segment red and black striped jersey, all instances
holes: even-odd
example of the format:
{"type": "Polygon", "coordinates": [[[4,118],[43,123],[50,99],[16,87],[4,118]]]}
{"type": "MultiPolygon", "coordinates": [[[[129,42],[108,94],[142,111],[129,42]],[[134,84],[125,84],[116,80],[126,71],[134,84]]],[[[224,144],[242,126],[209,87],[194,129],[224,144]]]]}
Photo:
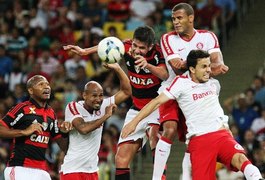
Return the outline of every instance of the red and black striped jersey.
{"type": "Polygon", "coordinates": [[[7,166],[21,166],[42,169],[47,171],[47,165],[45,159],[45,152],[48,147],[49,139],[55,139],[61,137],[56,116],[52,108],[48,105],[44,108],[39,106],[33,99],[29,100],[18,104],[11,109],[9,111],[5,116],[0,122],[4,127],[15,129],[25,129],[33,123],[38,123],[42,124],[43,128],[42,134],[35,132],[29,136],[25,136],[19,137],[13,139],[13,147],[10,159],[7,166]]]}
{"type": "MultiPolygon", "coordinates": [[[[127,40],[125,41],[124,42],[125,48],[125,52],[124,59],[128,70],[128,74],[132,88],[132,95],[133,105],[136,109],[140,110],[142,108],[150,101],[158,95],[157,91],[161,84],[162,80],[160,79],[156,76],[152,74],[149,70],[145,68],[143,69],[136,67],[135,61],[137,60],[128,53],[132,45],[132,40],[127,40]]],[[[145,57],[148,63],[153,65],[156,66],[165,66],[165,61],[160,46],[156,43],[151,50],[147,53],[145,57]]]]}

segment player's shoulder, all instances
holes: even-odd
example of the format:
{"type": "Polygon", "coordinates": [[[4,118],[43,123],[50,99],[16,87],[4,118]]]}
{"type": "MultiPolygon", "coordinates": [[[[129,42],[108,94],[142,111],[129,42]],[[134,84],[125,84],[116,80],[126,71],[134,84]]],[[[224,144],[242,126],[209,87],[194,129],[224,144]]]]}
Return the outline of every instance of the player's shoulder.
{"type": "Polygon", "coordinates": [[[156,42],[153,46],[152,50],[161,52],[161,46],[157,43],[156,42]]]}
{"type": "Polygon", "coordinates": [[[216,36],[215,33],[209,30],[201,29],[197,29],[196,32],[200,35],[212,35],[216,36]]]}
{"type": "Polygon", "coordinates": [[[28,106],[31,106],[33,104],[29,101],[23,101],[25,102],[21,102],[13,106],[9,111],[10,113],[15,114],[18,112],[24,111],[23,110],[24,108],[28,106]]]}
{"type": "Polygon", "coordinates": [[[132,39],[125,39],[124,41],[123,39],[123,43],[126,47],[126,45],[131,45],[132,43],[132,39]]]}
{"type": "Polygon", "coordinates": [[[78,108],[82,108],[84,103],[84,101],[80,101],[76,102],[77,101],[72,101],[68,103],[66,107],[68,110],[77,110],[78,108]]]}
{"type": "Polygon", "coordinates": [[[162,38],[169,37],[170,36],[174,36],[178,34],[174,31],[172,31],[162,34],[162,38]]]}

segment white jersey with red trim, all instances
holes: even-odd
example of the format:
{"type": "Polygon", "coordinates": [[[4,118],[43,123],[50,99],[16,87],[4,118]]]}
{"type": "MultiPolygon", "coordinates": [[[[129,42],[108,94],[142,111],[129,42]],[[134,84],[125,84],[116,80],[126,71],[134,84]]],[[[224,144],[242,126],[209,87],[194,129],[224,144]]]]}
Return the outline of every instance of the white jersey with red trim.
{"type": "MultiPolygon", "coordinates": [[[[100,146],[102,134],[103,124],[102,126],[89,133],[85,135],[80,134],[77,130],[72,130],[69,134],[69,146],[66,156],[65,154],[64,162],[61,167],[61,172],[64,174],[78,172],[92,173],[98,171],[98,154],[100,146]]],[[[105,108],[112,103],[115,103],[114,96],[112,96],[103,100],[100,110],[95,111],[91,115],[84,107],[84,101],[72,102],[67,105],[65,112],[65,121],[72,122],[76,118],[80,117],[84,119],[85,122],[93,121],[98,119],[102,117],[105,113],[105,108]]]]}
{"type": "Polygon", "coordinates": [[[195,33],[192,38],[188,41],[185,40],[178,34],[175,31],[164,34],[161,38],[161,46],[162,50],[166,63],[167,68],[169,73],[169,77],[166,81],[162,82],[162,87],[159,91],[161,92],[166,86],[170,85],[170,84],[175,77],[176,76],[173,70],[169,64],[169,60],[176,58],[180,58],[184,61],[186,61],[187,56],[190,51],[196,49],[204,50],[208,52],[210,54],[214,52],[221,52],[220,49],[218,40],[215,34],[214,33],[207,30],[195,30],[195,33]]]}
{"type": "Polygon", "coordinates": [[[190,79],[189,74],[184,76],[177,76],[173,81],[171,85],[163,91],[170,99],[174,99],[178,101],[179,106],[182,110],[186,119],[186,123],[188,130],[186,137],[188,139],[195,135],[200,135],[215,131],[219,129],[223,126],[227,127],[228,117],[224,113],[219,101],[220,84],[218,80],[211,78],[208,82],[204,83],[196,83],[190,79]]]}

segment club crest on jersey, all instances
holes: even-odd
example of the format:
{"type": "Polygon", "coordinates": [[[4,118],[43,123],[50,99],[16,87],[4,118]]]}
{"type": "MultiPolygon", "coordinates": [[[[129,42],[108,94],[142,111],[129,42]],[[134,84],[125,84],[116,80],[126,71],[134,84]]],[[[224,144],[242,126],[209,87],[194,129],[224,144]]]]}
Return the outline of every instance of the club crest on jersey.
{"type": "Polygon", "coordinates": [[[244,149],[240,144],[236,144],[234,147],[235,149],[240,150],[244,150],[244,149]]]}
{"type": "Polygon", "coordinates": [[[98,116],[102,115],[101,114],[101,111],[99,111],[101,110],[97,111],[94,113],[98,116]]]}
{"type": "Polygon", "coordinates": [[[136,73],[139,73],[141,69],[139,68],[141,67],[135,66],[134,66],[136,73]]]}
{"type": "Polygon", "coordinates": [[[201,48],[202,50],[204,46],[203,43],[199,42],[200,43],[197,43],[196,47],[201,50],[201,48]]]}
{"type": "Polygon", "coordinates": [[[32,114],[36,114],[35,109],[37,108],[35,107],[30,107],[29,110],[30,108],[30,112],[28,113],[32,114]]]}
{"type": "Polygon", "coordinates": [[[48,123],[46,122],[42,122],[42,127],[44,131],[46,131],[48,127],[48,123]]]}

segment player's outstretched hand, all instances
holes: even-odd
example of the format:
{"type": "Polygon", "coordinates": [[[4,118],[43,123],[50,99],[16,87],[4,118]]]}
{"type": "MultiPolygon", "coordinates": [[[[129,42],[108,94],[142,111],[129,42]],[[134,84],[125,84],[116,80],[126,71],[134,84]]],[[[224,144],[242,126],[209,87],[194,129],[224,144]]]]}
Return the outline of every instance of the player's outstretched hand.
{"type": "Polygon", "coordinates": [[[121,135],[122,138],[126,138],[127,137],[135,131],[137,124],[136,124],[132,121],[128,123],[128,124],[124,126],[122,130],[121,135]]]}
{"type": "Polygon", "coordinates": [[[62,49],[66,50],[70,50],[70,51],[79,55],[86,55],[86,51],[78,46],[72,45],[67,45],[62,47],[64,48],[62,49]]]}
{"type": "Polygon", "coordinates": [[[35,132],[38,132],[40,134],[43,132],[42,127],[43,126],[39,123],[34,123],[29,126],[29,127],[22,131],[22,132],[24,136],[28,136],[35,132]]]}
{"type": "Polygon", "coordinates": [[[59,125],[59,127],[60,131],[64,133],[67,133],[73,129],[72,123],[64,121],[59,125]]]}

